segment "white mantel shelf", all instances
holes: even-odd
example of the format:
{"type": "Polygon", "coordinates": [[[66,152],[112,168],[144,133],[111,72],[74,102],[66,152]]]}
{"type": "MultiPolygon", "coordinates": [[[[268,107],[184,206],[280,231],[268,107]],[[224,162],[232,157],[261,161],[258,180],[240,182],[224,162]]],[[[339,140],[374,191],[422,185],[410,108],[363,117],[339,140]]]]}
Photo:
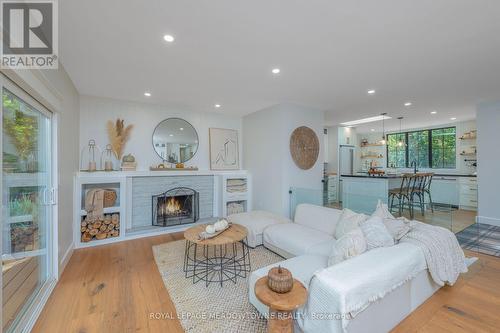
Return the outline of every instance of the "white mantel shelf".
{"type": "Polygon", "coordinates": [[[81,171],[76,173],[76,177],[94,178],[113,177],[152,177],[159,176],[157,177],[174,176],[205,176],[226,175],[243,174],[247,174],[246,170],[215,171],[213,170],[198,170],[188,171],[184,170],[166,171],[159,171],[140,170],[136,171],[105,171],[85,172],[81,171]]]}

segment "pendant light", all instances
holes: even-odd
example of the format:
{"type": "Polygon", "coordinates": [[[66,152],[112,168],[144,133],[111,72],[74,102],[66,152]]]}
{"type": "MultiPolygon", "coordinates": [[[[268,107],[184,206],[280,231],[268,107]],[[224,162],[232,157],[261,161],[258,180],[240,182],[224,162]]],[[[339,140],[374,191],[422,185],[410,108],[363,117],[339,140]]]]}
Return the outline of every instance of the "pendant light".
{"type": "Polygon", "coordinates": [[[404,146],[404,143],[401,137],[402,133],[402,121],[404,117],[398,117],[399,121],[400,121],[400,125],[399,138],[400,139],[398,143],[399,148],[400,147],[404,146]]]}
{"type": "Polygon", "coordinates": [[[386,145],[385,127],[385,116],[388,114],[386,113],[381,113],[382,116],[383,128],[382,140],[380,142],[381,145],[386,145]]]}

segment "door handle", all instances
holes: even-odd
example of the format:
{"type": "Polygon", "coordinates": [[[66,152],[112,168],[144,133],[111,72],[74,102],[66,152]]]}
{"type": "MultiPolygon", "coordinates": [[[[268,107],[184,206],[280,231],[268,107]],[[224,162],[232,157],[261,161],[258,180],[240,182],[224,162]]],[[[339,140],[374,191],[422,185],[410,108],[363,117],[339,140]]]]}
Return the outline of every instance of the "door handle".
{"type": "Polygon", "coordinates": [[[52,205],[56,205],[57,203],[57,189],[55,188],[51,188],[50,193],[50,204],[52,205]]]}

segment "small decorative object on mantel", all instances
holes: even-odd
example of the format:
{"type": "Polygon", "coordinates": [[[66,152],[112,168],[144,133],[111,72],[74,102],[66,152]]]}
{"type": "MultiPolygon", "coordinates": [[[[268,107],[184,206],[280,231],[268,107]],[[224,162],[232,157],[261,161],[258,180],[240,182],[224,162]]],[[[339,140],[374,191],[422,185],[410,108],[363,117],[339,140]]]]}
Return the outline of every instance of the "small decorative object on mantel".
{"type": "Polygon", "coordinates": [[[106,145],[106,148],[101,155],[101,168],[104,167],[104,171],[113,171],[114,169],[114,159],[115,161],[114,154],[112,148],[110,144],[106,145]]]}
{"type": "Polygon", "coordinates": [[[286,293],[292,290],[294,280],[290,271],[280,266],[271,269],[268,273],[268,287],[273,291],[277,293],[286,293]]]}
{"type": "Polygon", "coordinates": [[[133,125],[129,125],[125,128],[124,120],[118,118],[115,122],[109,120],[107,123],[107,127],[108,137],[114,153],[117,159],[121,160],[125,146],[130,137],[130,135],[133,125]]]}
{"type": "Polygon", "coordinates": [[[123,171],[135,171],[137,166],[137,164],[135,160],[135,157],[131,154],[127,154],[129,155],[125,155],[122,160],[121,169],[123,171]]]}
{"type": "Polygon", "coordinates": [[[290,152],[293,159],[295,163],[300,169],[307,170],[312,168],[315,164],[318,158],[319,154],[319,140],[315,132],[310,127],[302,126],[295,129],[292,133],[290,140],[290,152]]]}
{"type": "Polygon", "coordinates": [[[181,164],[176,164],[175,167],[170,167],[165,165],[165,164],[162,163],[156,166],[152,166],[149,168],[151,172],[152,171],[196,171],[199,169],[198,168],[194,166],[184,167],[184,166],[181,162],[181,164]],[[182,164],[182,167],[177,167],[180,166],[181,166],[182,164]]]}
{"type": "Polygon", "coordinates": [[[227,221],[227,220],[223,219],[218,221],[213,224],[208,224],[205,229],[205,231],[203,231],[199,234],[198,239],[203,240],[213,238],[219,235],[231,227],[232,224],[227,221]]]}
{"type": "Polygon", "coordinates": [[[96,155],[101,156],[101,150],[96,144],[95,140],[91,139],[88,143],[87,147],[83,148],[81,152],[80,159],[81,163],[80,168],[81,171],[92,172],[97,171],[96,155]]]}

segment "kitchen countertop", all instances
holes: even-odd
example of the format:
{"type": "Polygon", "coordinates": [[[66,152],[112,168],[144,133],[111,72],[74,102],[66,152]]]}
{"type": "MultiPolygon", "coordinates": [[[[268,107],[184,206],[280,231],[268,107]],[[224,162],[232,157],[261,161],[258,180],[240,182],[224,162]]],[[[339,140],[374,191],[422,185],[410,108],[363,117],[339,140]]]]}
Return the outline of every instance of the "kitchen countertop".
{"type": "Polygon", "coordinates": [[[367,174],[357,174],[355,175],[341,175],[341,177],[356,178],[361,178],[380,179],[390,179],[399,178],[402,176],[400,175],[394,175],[396,174],[388,175],[387,174],[381,175],[371,176],[367,174]]]}
{"type": "MultiPolygon", "coordinates": [[[[356,174],[354,175],[341,175],[341,177],[358,178],[363,178],[378,179],[376,178],[385,179],[389,179],[398,178],[402,176],[399,174],[398,175],[392,174],[389,175],[385,174],[380,176],[376,175],[377,176],[371,176],[367,174],[356,174]]],[[[476,175],[456,174],[434,174],[435,177],[472,177],[474,178],[478,176],[476,175]]]]}

